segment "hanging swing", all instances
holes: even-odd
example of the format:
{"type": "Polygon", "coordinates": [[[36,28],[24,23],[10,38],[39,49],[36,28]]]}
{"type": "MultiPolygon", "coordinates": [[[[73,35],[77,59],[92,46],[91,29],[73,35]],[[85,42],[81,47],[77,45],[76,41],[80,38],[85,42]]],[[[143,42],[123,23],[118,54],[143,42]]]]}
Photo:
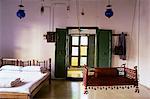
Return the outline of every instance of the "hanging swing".
{"type": "MultiPolygon", "coordinates": [[[[87,67],[89,66],[84,66],[83,71],[83,84],[85,88],[84,94],[88,94],[88,89],[92,89],[95,90],[99,89],[100,90],[105,89],[103,90],[112,89],[110,90],[117,89],[126,89],[135,88],[135,92],[139,93],[138,80],[138,68],[137,66],[133,67],[135,68],[133,69],[126,67],[126,64],[122,64],[121,67],[102,68],[94,68],[94,70],[91,70],[87,67]],[[92,72],[94,73],[91,73],[92,72]]],[[[135,12],[137,1],[138,0],[136,0],[134,10],[134,12],[133,21],[135,17],[135,12]]],[[[132,23],[132,33],[133,31],[134,20],[132,23]]],[[[140,7],[140,0],[139,1],[139,9],[140,7]]],[[[139,54],[138,56],[138,62],[139,60],[139,54]]],[[[128,55],[127,60],[129,56],[130,55],[128,55]]],[[[139,32],[138,35],[139,37],[139,32]]],[[[140,17],[139,15],[138,17],[140,17]]],[[[139,25],[139,23],[137,24],[139,25]]],[[[137,27],[139,28],[139,26],[137,27]]],[[[138,64],[139,66],[139,63],[138,64]]]]}
{"type": "Polygon", "coordinates": [[[135,92],[139,93],[138,81],[137,72],[137,66],[134,67],[134,69],[126,68],[124,64],[123,67],[104,68],[94,68],[94,70],[90,71],[87,66],[84,66],[83,73],[83,85],[85,86],[85,90],[84,93],[86,94],[88,93],[88,89],[95,89],[93,90],[102,89],[100,90],[104,89],[106,90],[109,89],[119,89],[119,88],[123,89],[127,88],[127,89],[131,88],[135,88],[135,92]],[[94,75],[88,75],[89,71],[92,72],[94,72],[94,75]]]}

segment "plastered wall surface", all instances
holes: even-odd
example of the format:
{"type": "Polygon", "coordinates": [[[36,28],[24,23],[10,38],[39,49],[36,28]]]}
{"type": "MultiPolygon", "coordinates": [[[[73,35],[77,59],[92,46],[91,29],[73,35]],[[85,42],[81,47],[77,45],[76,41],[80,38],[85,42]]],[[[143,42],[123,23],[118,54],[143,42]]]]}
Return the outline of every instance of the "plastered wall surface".
{"type": "MultiPolygon", "coordinates": [[[[113,55],[112,66],[119,66],[123,63],[126,63],[128,67],[132,68],[136,65],[138,66],[139,76],[140,83],[148,87],[150,87],[149,79],[148,75],[150,75],[149,71],[150,71],[149,63],[150,57],[150,51],[149,53],[150,45],[147,43],[149,42],[150,32],[149,25],[150,27],[150,13],[148,9],[150,8],[150,0],[140,0],[140,6],[139,8],[138,0],[123,0],[112,0],[112,7],[114,14],[109,20],[104,14],[106,10],[107,0],[80,0],[78,7],[78,12],[77,9],[76,0],[71,0],[68,4],[68,1],[64,0],[54,0],[56,1],[45,0],[45,6],[47,6],[42,16],[40,12],[41,2],[38,0],[23,0],[24,10],[25,8],[26,17],[20,20],[16,15],[16,13],[19,8],[18,5],[21,3],[17,0],[0,0],[1,7],[0,12],[0,22],[3,24],[0,24],[0,37],[2,37],[0,40],[1,56],[6,57],[18,58],[27,59],[45,59],[52,58],[52,70],[54,73],[55,51],[55,43],[47,43],[43,36],[48,31],[55,31],[56,28],[64,28],[74,26],[85,26],[98,27],[102,29],[112,29],[114,33],[118,33],[125,32],[128,36],[126,37],[127,41],[127,60],[124,61],[119,59],[119,56],[113,55]],[[69,4],[70,7],[69,11],[66,10],[66,6],[69,4]],[[82,9],[84,9],[85,15],[81,15],[82,9]],[[140,12],[139,9],[140,8],[140,12]]],[[[116,43],[117,38],[113,38],[113,47],[116,43]]]]}

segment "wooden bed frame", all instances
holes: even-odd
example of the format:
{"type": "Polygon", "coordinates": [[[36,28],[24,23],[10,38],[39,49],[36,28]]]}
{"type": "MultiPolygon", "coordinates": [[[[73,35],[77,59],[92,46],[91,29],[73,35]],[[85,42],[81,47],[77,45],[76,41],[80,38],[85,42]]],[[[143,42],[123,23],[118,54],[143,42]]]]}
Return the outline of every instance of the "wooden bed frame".
{"type": "Polygon", "coordinates": [[[135,92],[139,93],[138,81],[137,72],[137,66],[134,67],[134,69],[132,69],[125,67],[125,65],[122,67],[105,68],[94,68],[94,70],[89,70],[87,66],[84,66],[83,73],[83,84],[85,87],[84,95],[88,93],[88,89],[94,89],[94,90],[98,89],[102,90],[103,89],[107,90],[108,89],[119,89],[119,88],[123,89],[127,88],[127,89],[131,88],[135,88],[135,92]],[[119,69],[121,69],[123,73],[122,75],[119,75],[119,69]],[[87,74],[89,73],[92,72],[94,73],[91,75],[87,74]],[[97,76],[98,75],[100,76],[97,76]]]}
{"type": "Polygon", "coordinates": [[[28,66],[26,65],[31,66],[31,65],[34,66],[32,65],[40,66],[42,63],[45,67],[46,66],[49,64],[49,70],[46,76],[44,76],[44,78],[37,82],[38,83],[33,84],[31,88],[33,89],[31,91],[30,94],[23,93],[11,92],[0,92],[0,98],[10,99],[14,98],[12,99],[32,99],[33,97],[41,88],[43,86],[44,86],[48,81],[50,85],[51,83],[51,59],[48,60],[50,61],[34,61],[36,60],[28,61],[24,61],[17,59],[13,59],[1,58],[0,61],[1,59],[1,64],[0,66],[11,64],[11,65],[22,66],[28,66]]]}

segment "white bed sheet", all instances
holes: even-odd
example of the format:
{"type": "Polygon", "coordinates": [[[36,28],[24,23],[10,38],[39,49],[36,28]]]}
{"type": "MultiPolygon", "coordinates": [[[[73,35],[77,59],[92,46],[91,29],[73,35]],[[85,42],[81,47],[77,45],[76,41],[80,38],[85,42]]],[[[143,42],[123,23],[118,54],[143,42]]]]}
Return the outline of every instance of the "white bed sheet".
{"type": "Polygon", "coordinates": [[[22,81],[27,82],[26,84],[18,87],[3,88],[0,88],[0,92],[14,92],[21,93],[25,93],[29,94],[30,93],[29,90],[32,85],[41,79],[47,74],[45,72],[44,74],[40,72],[32,72],[18,71],[13,71],[3,70],[1,71],[0,72],[0,80],[5,79],[10,79],[21,78],[22,81]]]}

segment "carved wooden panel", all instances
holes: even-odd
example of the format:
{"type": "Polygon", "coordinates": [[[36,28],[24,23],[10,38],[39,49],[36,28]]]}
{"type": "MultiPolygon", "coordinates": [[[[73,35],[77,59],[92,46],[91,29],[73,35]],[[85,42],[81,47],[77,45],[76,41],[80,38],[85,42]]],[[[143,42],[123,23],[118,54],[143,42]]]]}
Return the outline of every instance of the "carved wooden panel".
{"type": "Polygon", "coordinates": [[[47,42],[55,42],[56,40],[56,33],[54,32],[47,32],[46,38],[47,40],[47,42]]]}

